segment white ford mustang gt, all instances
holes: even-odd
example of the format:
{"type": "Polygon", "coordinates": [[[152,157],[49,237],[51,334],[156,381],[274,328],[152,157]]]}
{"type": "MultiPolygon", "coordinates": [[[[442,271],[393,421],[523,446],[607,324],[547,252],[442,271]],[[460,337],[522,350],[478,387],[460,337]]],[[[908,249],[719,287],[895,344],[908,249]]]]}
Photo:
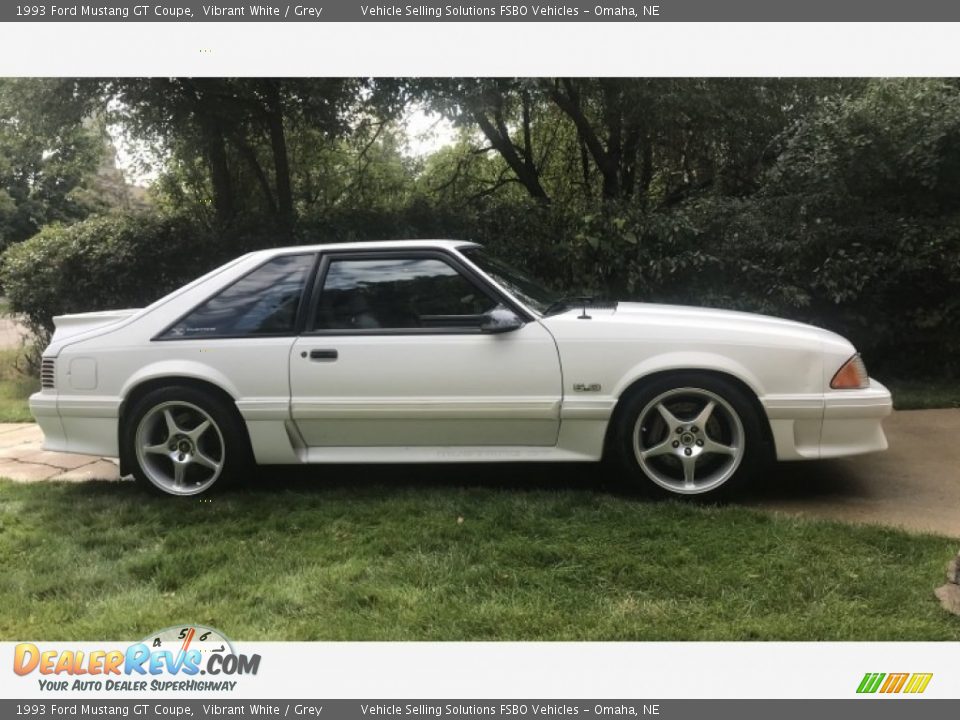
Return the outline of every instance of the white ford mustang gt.
{"type": "Polygon", "coordinates": [[[49,450],[120,457],[121,468],[148,487],[174,495],[196,495],[258,464],[554,461],[618,460],[627,473],[661,494],[713,497],[743,484],[771,456],[784,460],[827,458],[886,449],[881,419],[892,410],[890,392],[869,377],[852,344],[836,334],[804,324],[745,313],[639,303],[602,303],[561,299],[472,243],[449,241],[400,241],[309,246],[259,251],[240,257],[144,308],[61,316],[42,362],[42,389],[29,400],[49,450]]]}

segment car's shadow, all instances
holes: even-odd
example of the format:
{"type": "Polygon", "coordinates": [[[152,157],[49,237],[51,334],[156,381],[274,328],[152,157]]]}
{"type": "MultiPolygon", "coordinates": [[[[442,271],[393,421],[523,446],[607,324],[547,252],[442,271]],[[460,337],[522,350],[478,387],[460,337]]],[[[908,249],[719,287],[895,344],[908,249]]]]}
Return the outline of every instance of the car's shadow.
{"type": "Polygon", "coordinates": [[[775,464],[752,484],[743,495],[743,500],[762,504],[766,502],[780,502],[813,503],[828,498],[839,500],[864,500],[875,496],[877,487],[868,470],[848,459],[794,462],[783,462],[775,464]]]}
{"type": "Polygon", "coordinates": [[[600,463],[505,463],[490,464],[477,463],[473,464],[429,464],[317,465],[300,467],[280,466],[261,466],[243,487],[250,492],[270,493],[284,490],[317,491],[367,486],[394,486],[400,488],[481,488],[527,492],[553,489],[629,493],[628,489],[612,469],[600,463]]]}
{"type": "MultiPolygon", "coordinates": [[[[652,501],[653,497],[640,486],[626,479],[611,465],[603,463],[476,463],[472,464],[399,464],[276,466],[259,466],[240,487],[224,489],[224,493],[239,493],[270,497],[290,492],[313,494],[343,493],[357,488],[358,494],[376,488],[381,492],[426,488],[484,489],[523,493],[558,490],[607,494],[633,500],[652,501]]],[[[855,500],[870,497],[870,483],[844,461],[817,461],[800,463],[776,463],[764,471],[748,489],[733,499],[734,504],[758,505],[784,503],[813,504],[826,498],[855,500]]],[[[65,484],[81,493],[134,494],[151,495],[127,479],[120,482],[95,480],[65,484]]]]}
{"type": "MultiPolygon", "coordinates": [[[[364,487],[427,488],[431,487],[493,489],[522,493],[549,490],[561,490],[602,493],[637,500],[653,500],[652,495],[622,476],[614,466],[604,463],[520,463],[476,464],[318,465],[302,467],[278,466],[261,467],[245,486],[246,491],[267,494],[288,490],[303,492],[320,492],[364,487]]],[[[798,463],[775,463],[759,474],[753,483],[732,501],[752,505],[787,502],[802,504],[807,501],[813,504],[826,498],[855,500],[870,497],[872,488],[869,479],[858,473],[855,465],[841,459],[798,463]]]]}

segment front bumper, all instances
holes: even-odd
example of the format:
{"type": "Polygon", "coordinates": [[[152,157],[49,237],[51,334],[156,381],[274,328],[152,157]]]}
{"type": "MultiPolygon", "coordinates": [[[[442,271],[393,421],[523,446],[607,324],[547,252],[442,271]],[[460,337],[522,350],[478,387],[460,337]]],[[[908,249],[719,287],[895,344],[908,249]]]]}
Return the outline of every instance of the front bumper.
{"type": "Polygon", "coordinates": [[[878,381],[871,379],[869,387],[861,390],[831,390],[823,394],[799,396],[781,396],[765,399],[763,403],[769,419],[778,460],[796,460],[830,458],[861,454],[884,450],[888,447],[882,428],[882,419],[892,412],[892,398],[890,392],[878,381]]]}
{"type": "Polygon", "coordinates": [[[884,450],[889,447],[881,425],[882,419],[891,413],[893,406],[891,392],[876,380],[871,379],[869,388],[853,391],[832,391],[825,396],[823,423],[820,435],[820,458],[827,458],[854,455],[884,450]]]}

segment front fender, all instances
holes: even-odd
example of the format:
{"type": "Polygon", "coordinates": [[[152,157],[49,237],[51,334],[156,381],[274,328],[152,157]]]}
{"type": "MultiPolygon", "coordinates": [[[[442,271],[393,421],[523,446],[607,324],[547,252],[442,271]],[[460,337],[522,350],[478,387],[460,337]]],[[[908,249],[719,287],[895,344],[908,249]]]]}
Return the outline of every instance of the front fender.
{"type": "Polygon", "coordinates": [[[765,390],[758,377],[742,364],[728,357],[714,353],[699,351],[679,351],[664,353],[650,357],[631,367],[620,379],[614,389],[612,394],[618,399],[632,385],[639,380],[656,373],[668,371],[711,371],[724,373],[733,376],[747,385],[757,397],[763,397],[765,390]]]}

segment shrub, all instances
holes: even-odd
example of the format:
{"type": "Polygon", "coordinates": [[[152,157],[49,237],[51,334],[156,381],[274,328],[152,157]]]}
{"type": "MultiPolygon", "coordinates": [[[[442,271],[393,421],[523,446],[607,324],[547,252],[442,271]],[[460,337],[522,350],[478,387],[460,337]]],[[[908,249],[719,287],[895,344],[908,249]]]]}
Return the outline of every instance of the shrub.
{"type": "Polygon", "coordinates": [[[223,245],[184,215],[134,214],[95,217],[69,226],[51,224],[29,239],[8,248],[0,260],[0,280],[8,299],[11,312],[22,316],[41,342],[46,340],[53,328],[53,317],[60,314],[143,306],[219,264],[225,254],[223,245]]]}
{"type": "MultiPolygon", "coordinates": [[[[52,226],[7,251],[0,262],[0,279],[11,305],[44,340],[56,314],[144,305],[226,260],[249,250],[297,242],[305,244],[379,239],[447,237],[478,241],[568,295],[586,292],[617,299],[704,305],[762,312],[813,323],[848,336],[862,351],[878,375],[960,375],[960,215],[952,201],[953,183],[930,178],[952,178],[953,150],[938,153],[943,165],[924,159],[925,176],[913,177],[907,170],[919,155],[909,147],[911,135],[890,118],[849,106],[832,108],[798,131],[757,192],[742,198],[708,193],[651,210],[638,203],[587,208],[487,199],[458,206],[419,200],[400,208],[341,208],[301,220],[294,241],[253,227],[217,236],[187,216],[154,214],[98,217],[69,226],[52,226]],[[851,142],[845,127],[860,127],[872,118],[880,120],[868,134],[879,142],[889,134],[908,146],[885,158],[895,168],[885,176],[894,189],[876,180],[867,190],[851,178],[849,165],[869,162],[869,155],[850,159],[841,153],[851,142]]],[[[943,127],[936,145],[949,149],[960,143],[960,111],[955,124],[943,127]]]]}

